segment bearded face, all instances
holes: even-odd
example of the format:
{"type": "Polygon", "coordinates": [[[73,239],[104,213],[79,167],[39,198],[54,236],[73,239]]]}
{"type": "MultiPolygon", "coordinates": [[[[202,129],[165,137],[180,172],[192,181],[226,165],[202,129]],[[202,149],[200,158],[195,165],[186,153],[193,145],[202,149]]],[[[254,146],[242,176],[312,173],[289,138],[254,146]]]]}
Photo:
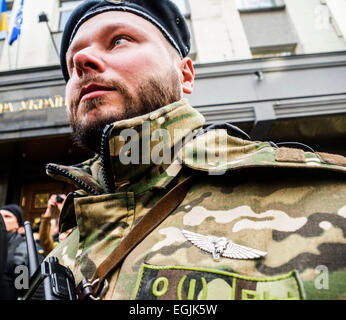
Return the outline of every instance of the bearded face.
{"type": "Polygon", "coordinates": [[[78,30],[66,54],[67,67],[70,78],[66,87],[66,95],[68,102],[68,111],[74,137],[79,144],[98,153],[102,132],[105,125],[117,121],[142,115],[179,100],[183,97],[183,93],[192,93],[194,75],[192,63],[190,58],[181,59],[177,52],[168,42],[157,27],[148,21],[134,14],[126,12],[111,11],[99,14],[84,22],[78,30]]]}
{"type": "Polygon", "coordinates": [[[125,84],[119,81],[104,81],[98,76],[90,76],[81,82],[80,87],[73,96],[70,102],[70,122],[73,132],[73,138],[79,145],[99,154],[100,143],[103,130],[106,125],[114,122],[131,118],[149,113],[163,106],[165,106],[179,100],[181,96],[180,82],[176,72],[172,72],[165,77],[150,77],[145,81],[139,84],[137,91],[134,95],[130,93],[125,84]],[[79,101],[80,91],[82,91],[83,85],[90,82],[97,83],[101,83],[111,90],[117,91],[123,98],[123,102],[124,108],[119,108],[115,110],[112,108],[107,112],[100,113],[98,117],[93,118],[92,121],[81,121],[78,117],[78,113],[85,113],[92,112],[105,105],[112,105],[112,98],[106,94],[80,102],[79,101]]]}

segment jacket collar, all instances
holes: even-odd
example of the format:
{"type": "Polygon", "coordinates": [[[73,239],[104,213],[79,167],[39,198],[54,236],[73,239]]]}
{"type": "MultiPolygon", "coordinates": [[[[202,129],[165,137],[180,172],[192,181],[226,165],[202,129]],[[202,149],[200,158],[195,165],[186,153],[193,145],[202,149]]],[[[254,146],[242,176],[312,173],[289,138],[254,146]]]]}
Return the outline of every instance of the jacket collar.
{"type": "Polygon", "coordinates": [[[165,187],[174,176],[179,172],[181,167],[178,163],[174,161],[179,150],[182,144],[192,139],[195,133],[202,127],[205,122],[204,117],[197,111],[190,106],[186,99],[184,99],[146,115],[114,123],[110,132],[108,141],[110,165],[114,183],[114,190],[119,190],[127,186],[131,190],[137,193],[143,191],[149,187],[165,187]]]}
{"type": "Polygon", "coordinates": [[[102,142],[104,144],[103,153],[78,165],[70,166],[63,166],[50,163],[46,166],[47,174],[57,179],[72,183],[78,188],[95,195],[123,191],[132,191],[136,193],[140,193],[153,188],[163,188],[177,175],[181,168],[180,164],[174,161],[180,145],[190,140],[193,136],[205,124],[205,119],[198,111],[191,107],[185,98],[179,101],[161,108],[151,113],[141,116],[121,121],[115,122],[110,125],[102,142]]]}

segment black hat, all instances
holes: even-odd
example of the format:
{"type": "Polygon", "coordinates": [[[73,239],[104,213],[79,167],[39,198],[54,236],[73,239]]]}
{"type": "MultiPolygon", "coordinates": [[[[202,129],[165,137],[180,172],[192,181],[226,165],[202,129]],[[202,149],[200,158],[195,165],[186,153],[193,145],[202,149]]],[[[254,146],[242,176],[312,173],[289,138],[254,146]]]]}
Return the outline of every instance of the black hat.
{"type": "Polygon", "coordinates": [[[109,11],[118,11],[129,12],[138,15],[152,23],[157,27],[176,50],[177,50],[181,57],[186,57],[190,49],[190,32],[183,16],[176,5],[170,0],[87,0],[77,7],[70,16],[66,24],[62,37],[60,56],[60,62],[64,78],[67,83],[69,76],[66,64],[66,53],[78,29],[85,21],[98,14],[109,11]]]}
{"type": "Polygon", "coordinates": [[[23,226],[24,225],[23,223],[24,215],[23,211],[21,207],[15,204],[9,204],[2,207],[1,206],[1,210],[6,210],[10,212],[16,216],[18,223],[19,227],[23,226]]]}

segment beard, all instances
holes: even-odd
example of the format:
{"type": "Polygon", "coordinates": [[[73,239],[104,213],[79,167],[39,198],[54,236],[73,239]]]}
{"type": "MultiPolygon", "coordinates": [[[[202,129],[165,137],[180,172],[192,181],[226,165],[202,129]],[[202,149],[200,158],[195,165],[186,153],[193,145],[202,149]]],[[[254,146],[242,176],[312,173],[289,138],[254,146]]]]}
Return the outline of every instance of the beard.
{"type": "Polygon", "coordinates": [[[87,76],[80,84],[76,94],[73,95],[70,102],[70,124],[72,128],[72,136],[75,142],[81,147],[93,152],[100,153],[100,148],[103,131],[106,125],[110,124],[117,121],[128,119],[146,114],[177,101],[181,99],[180,81],[177,73],[173,71],[166,76],[152,76],[138,86],[135,94],[131,95],[124,84],[118,80],[105,80],[98,76],[92,75],[87,76]],[[88,123],[81,123],[77,117],[77,112],[78,108],[83,108],[85,112],[95,109],[106,103],[111,104],[111,99],[106,95],[87,100],[83,103],[79,103],[79,94],[82,87],[91,82],[96,82],[119,92],[123,98],[124,104],[123,111],[116,114],[112,113],[88,123]]]}

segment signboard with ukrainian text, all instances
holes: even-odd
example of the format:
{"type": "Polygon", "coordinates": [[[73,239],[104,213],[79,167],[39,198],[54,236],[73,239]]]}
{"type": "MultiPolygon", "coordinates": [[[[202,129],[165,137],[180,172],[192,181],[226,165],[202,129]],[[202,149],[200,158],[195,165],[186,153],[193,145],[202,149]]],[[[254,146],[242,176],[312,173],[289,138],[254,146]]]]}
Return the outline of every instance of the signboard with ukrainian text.
{"type": "Polygon", "coordinates": [[[46,136],[64,134],[71,132],[68,119],[66,112],[66,101],[65,97],[59,94],[51,96],[45,96],[26,99],[7,101],[0,101],[0,141],[27,138],[46,136]]]}
{"type": "Polygon", "coordinates": [[[52,97],[43,97],[31,99],[12,101],[3,101],[5,102],[0,101],[0,114],[8,113],[12,113],[26,111],[32,111],[45,110],[66,107],[66,98],[60,95],[56,95],[52,97]]]}
{"type": "Polygon", "coordinates": [[[26,70],[18,70],[6,72],[0,75],[0,142],[48,136],[55,136],[63,134],[69,134],[71,131],[66,111],[65,82],[63,81],[61,72],[58,66],[48,66],[26,70]]]}

